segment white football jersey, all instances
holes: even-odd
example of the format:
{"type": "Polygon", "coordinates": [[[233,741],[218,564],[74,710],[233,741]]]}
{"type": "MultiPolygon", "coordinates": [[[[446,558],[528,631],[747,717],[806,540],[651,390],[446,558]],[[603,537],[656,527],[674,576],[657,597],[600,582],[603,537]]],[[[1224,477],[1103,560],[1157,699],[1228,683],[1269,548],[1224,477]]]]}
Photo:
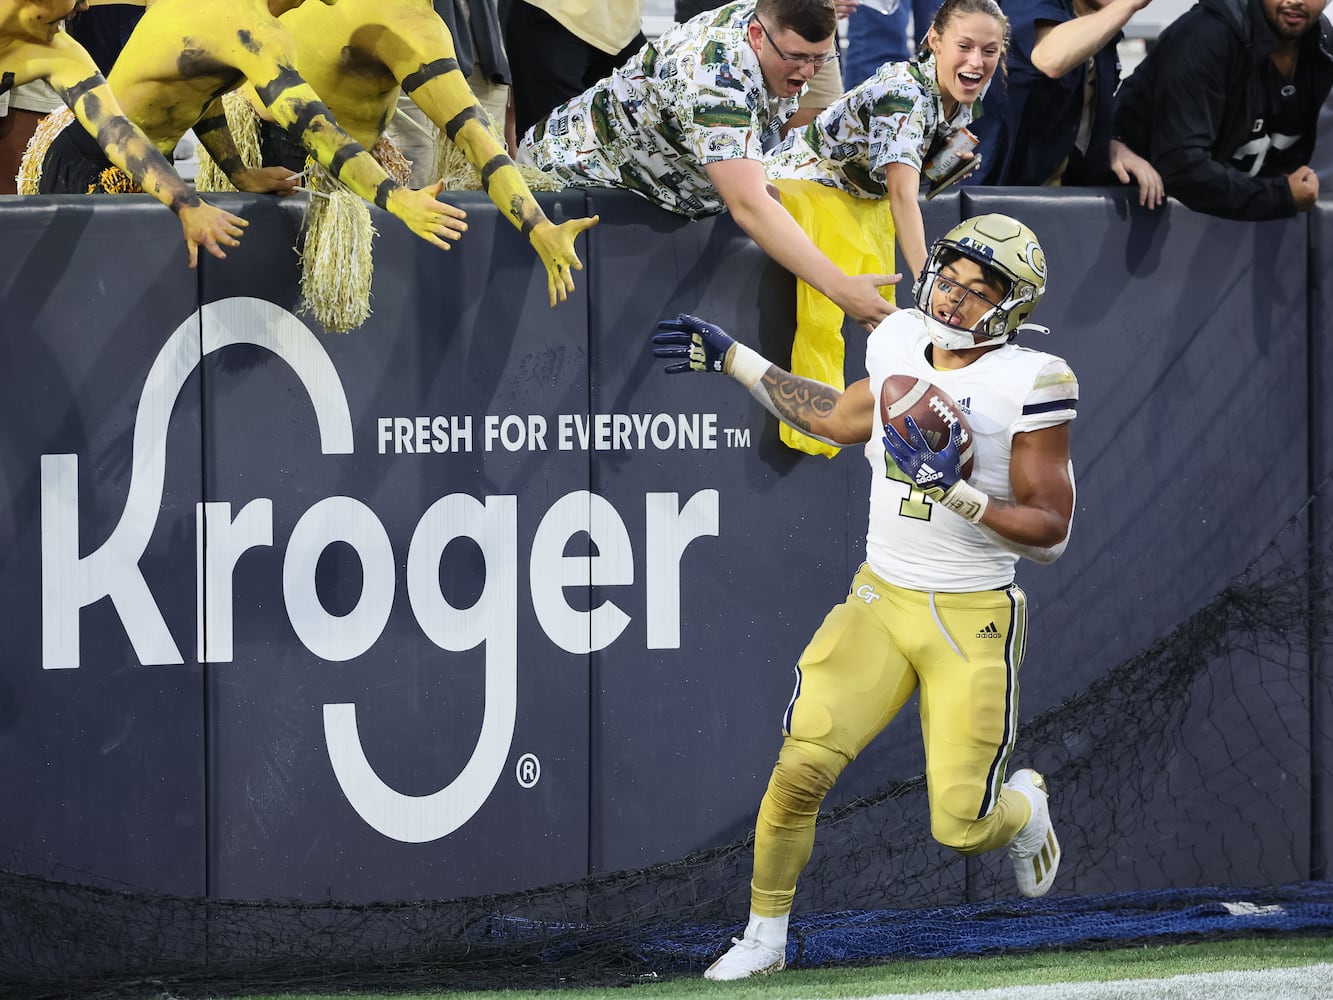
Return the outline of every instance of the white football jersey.
{"type": "MultiPolygon", "coordinates": [[[[1009,467],[1013,434],[1051,427],[1075,418],[1078,382],[1064,359],[1010,343],[992,349],[961,370],[936,370],[926,356],[931,340],[921,312],[905,309],[889,316],[867,339],[866,362],[869,385],[876,401],[885,378],[896,374],[923,377],[948,393],[966,415],[974,437],[974,467],[969,483],[989,496],[1013,501],[1009,467]]],[[[1003,547],[972,524],[928,499],[901,476],[884,449],[880,433],[874,433],[864,448],[872,479],[866,558],[871,569],[887,581],[906,588],[932,592],[972,592],[1003,587],[1012,583],[1017,555],[1003,547]]]]}

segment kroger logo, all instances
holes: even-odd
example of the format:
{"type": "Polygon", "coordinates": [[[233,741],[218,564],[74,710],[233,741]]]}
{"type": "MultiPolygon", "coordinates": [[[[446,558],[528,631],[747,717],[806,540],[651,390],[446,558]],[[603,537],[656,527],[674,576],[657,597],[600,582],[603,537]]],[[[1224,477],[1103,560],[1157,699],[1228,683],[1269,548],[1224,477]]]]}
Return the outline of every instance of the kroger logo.
{"type": "MultiPolygon", "coordinates": [[[[175,330],[150,367],[139,401],[133,433],[131,479],[124,511],[108,536],[82,557],[79,533],[79,456],[70,453],[41,456],[42,653],[44,670],[79,668],[81,610],[108,597],[141,664],[182,664],[183,657],[140,567],[158,518],[164,487],[167,426],[180,392],[205,355],[241,343],[265,348],[291,367],[310,399],[323,455],[348,455],[354,451],[351,416],[341,379],[319,340],[301,321],[275,304],[252,298],[233,298],[204,306],[175,330]]],[[[472,756],[454,779],[429,795],[406,795],[384,783],[368,760],[358,734],[356,704],[322,705],[327,751],[341,790],[364,821],[388,838],[416,844],[442,838],[467,822],[488,798],[509,756],[517,705],[517,615],[520,575],[516,495],[477,497],[455,493],[436,498],[421,515],[408,545],[404,580],[414,620],[427,639],[441,650],[462,652],[485,644],[485,713],[472,756]],[[468,608],[453,607],[440,589],[440,563],[450,541],[470,538],[485,556],[485,578],[480,594],[468,608]]],[[[200,502],[196,508],[197,662],[230,663],[233,656],[233,571],[242,554],[255,547],[283,545],[282,584],[285,611],[296,640],[322,660],[346,661],[373,647],[388,624],[397,588],[397,560],[386,529],[374,511],[356,497],[332,496],[317,501],[300,516],[287,539],[274,539],[274,498],[251,497],[237,511],[229,501],[200,502]],[[350,611],[334,616],[322,604],[315,588],[316,566],[327,547],[343,542],[355,551],[363,567],[361,594],[350,611]]],[[[564,588],[625,586],[636,580],[636,553],[625,523],[609,501],[585,490],[558,498],[541,517],[528,557],[528,586],[538,621],[549,640],[570,653],[585,653],[606,647],[620,636],[632,618],[609,597],[586,609],[570,607],[564,588]],[[566,540],[584,532],[595,542],[596,556],[565,556],[566,540]]],[[[694,538],[718,534],[718,492],[702,489],[682,504],[675,493],[647,493],[643,567],[647,647],[679,648],[680,558],[694,538]]]]}

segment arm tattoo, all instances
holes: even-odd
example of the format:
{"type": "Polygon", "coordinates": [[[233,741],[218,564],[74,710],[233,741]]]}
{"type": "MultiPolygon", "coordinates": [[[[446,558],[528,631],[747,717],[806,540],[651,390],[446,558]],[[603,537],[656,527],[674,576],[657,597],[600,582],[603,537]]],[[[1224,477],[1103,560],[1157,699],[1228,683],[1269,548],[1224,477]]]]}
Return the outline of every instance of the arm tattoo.
{"type": "Polygon", "coordinates": [[[771,401],[778,416],[792,425],[803,430],[809,430],[813,420],[826,418],[832,413],[841,394],[831,387],[816,381],[794,375],[772,366],[760,382],[771,401]]]}

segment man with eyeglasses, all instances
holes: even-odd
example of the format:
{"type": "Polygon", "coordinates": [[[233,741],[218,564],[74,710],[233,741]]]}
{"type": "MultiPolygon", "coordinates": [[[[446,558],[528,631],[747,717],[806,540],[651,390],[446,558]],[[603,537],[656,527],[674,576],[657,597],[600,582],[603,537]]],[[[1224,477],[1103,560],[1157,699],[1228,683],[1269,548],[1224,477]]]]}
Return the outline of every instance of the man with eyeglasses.
{"type": "Polygon", "coordinates": [[[896,281],[895,275],[848,275],[816,248],[799,225],[770,193],[763,165],[763,153],[779,143],[781,128],[797,111],[799,97],[820,67],[835,58],[835,0],[741,0],[697,16],[646,45],[625,66],[557,109],[522,136],[518,159],[554,175],[570,186],[621,188],[635,192],[667,210],[696,219],[730,210],[738,225],[777,262],[826,296],[869,330],[894,310],[878,288],[896,281]]]}

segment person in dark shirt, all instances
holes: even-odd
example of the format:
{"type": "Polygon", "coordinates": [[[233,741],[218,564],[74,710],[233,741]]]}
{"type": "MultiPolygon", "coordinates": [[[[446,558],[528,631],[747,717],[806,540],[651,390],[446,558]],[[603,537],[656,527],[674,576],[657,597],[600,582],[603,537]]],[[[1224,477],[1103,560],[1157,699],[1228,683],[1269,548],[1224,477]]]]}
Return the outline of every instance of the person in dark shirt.
{"type": "Polygon", "coordinates": [[[1202,0],[1167,27],[1148,56],[1120,90],[1112,135],[1149,160],[1162,176],[1166,193],[1195,211],[1232,219],[1259,220],[1287,217],[1314,207],[1319,193],[1318,177],[1308,165],[1314,149],[1319,111],[1333,84],[1333,28],[1321,16],[1326,0],[1202,0]]]}
{"type": "Polygon", "coordinates": [[[1006,73],[999,75],[983,99],[985,113],[974,126],[983,160],[969,184],[1102,186],[1138,181],[1141,204],[1151,208],[1161,203],[1161,177],[1145,159],[1111,138],[1114,103],[1121,67],[1117,48],[1124,24],[1150,0],[1005,0],[1004,9],[1011,22],[1012,38],[1006,60],[1006,73]]]}

